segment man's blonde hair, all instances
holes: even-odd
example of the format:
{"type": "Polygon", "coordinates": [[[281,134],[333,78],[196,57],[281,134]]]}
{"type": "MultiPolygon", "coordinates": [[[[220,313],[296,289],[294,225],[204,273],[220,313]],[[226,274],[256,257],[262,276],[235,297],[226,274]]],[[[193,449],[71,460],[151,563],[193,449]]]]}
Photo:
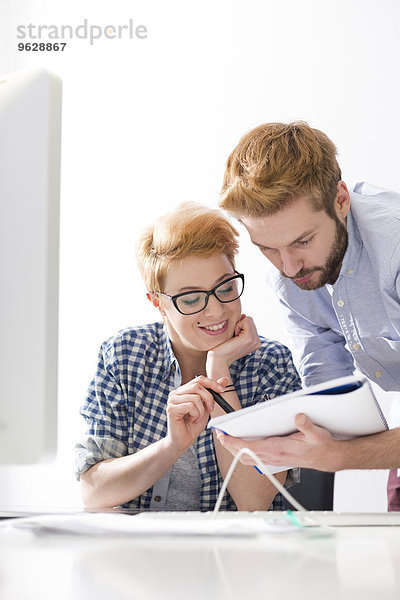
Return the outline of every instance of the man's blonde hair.
{"type": "Polygon", "coordinates": [[[157,219],[154,224],[143,230],[137,242],[136,251],[138,266],[148,292],[162,292],[166,273],[173,262],[190,256],[207,257],[217,253],[225,254],[234,268],[235,266],[234,257],[238,250],[237,231],[221,211],[193,202],[186,202],[179,206],[173,211],[157,219]]]}
{"type": "Polygon", "coordinates": [[[275,214],[300,196],[308,196],[313,203],[316,210],[323,210],[334,218],[334,202],[337,192],[337,184],[341,179],[341,172],[336,159],[336,148],[332,141],[321,131],[311,128],[307,123],[300,121],[289,124],[281,123],[269,123],[258,126],[244,135],[230,155],[227,162],[221,194],[220,207],[237,217],[244,216],[257,217],[275,214]]]}

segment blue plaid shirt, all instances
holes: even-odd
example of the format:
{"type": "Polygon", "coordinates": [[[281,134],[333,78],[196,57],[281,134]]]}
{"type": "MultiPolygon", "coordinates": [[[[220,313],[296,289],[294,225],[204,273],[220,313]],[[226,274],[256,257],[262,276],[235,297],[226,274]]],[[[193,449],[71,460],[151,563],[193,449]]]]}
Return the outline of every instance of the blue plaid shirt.
{"type": "MultiPolygon", "coordinates": [[[[167,423],[166,406],[169,393],[176,388],[176,374],[180,378],[179,365],[171,347],[167,331],[161,322],[123,330],[101,345],[96,374],[90,385],[86,399],[80,411],[88,426],[86,438],[76,445],[77,465],[77,478],[92,466],[103,460],[132,454],[165,437],[167,433],[167,423]]],[[[290,351],[280,343],[261,338],[261,345],[256,351],[237,360],[230,367],[231,376],[241,403],[245,407],[301,388],[300,380],[293,364],[290,351]]],[[[213,510],[222,482],[215,454],[212,431],[204,430],[197,439],[195,445],[201,481],[200,507],[202,511],[213,510]]],[[[139,509],[152,508],[153,486],[138,497],[127,503],[123,507],[139,509]]],[[[233,500],[227,491],[221,506],[222,510],[237,510],[233,500]]],[[[278,493],[271,508],[283,511],[282,499],[278,493]]],[[[294,481],[291,473],[288,477],[289,484],[294,481]]]]}

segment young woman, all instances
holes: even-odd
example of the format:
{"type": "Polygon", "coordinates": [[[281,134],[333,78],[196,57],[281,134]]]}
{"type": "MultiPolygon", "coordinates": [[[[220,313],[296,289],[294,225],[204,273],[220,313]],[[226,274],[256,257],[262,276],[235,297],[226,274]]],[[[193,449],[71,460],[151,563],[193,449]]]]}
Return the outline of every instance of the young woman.
{"type": "MultiPolygon", "coordinates": [[[[132,508],[160,510],[212,510],[232,459],[211,431],[205,429],[209,418],[223,413],[206,388],[218,391],[236,409],[298,389],[300,384],[287,347],[259,337],[252,319],[242,313],[240,297],[243,291],[244,277],[235,270],[234,258],[238,248],[236,231],[220,211],[193,203],[186,203],[173,212],[159,219],[142,234],[137,247],[138,264],[148,291],[147,295],[163,321],[123,330],[102,345],[97,370],[81,412],[87,423],[87,436],[77,447],[77,476],[80,480],[83,500],[86,506],[106,507],[121,506],[132,508]]],[[[252,467],[238,464],[221,507],[226,510],[267,510],[274,501],[276,489],[252,467]]],[[[281,509],[282,503],[276,499],[273,507],[281,509]]],[[[277,476],[283,483],[287,473],[282,473],[277,476]]]]}

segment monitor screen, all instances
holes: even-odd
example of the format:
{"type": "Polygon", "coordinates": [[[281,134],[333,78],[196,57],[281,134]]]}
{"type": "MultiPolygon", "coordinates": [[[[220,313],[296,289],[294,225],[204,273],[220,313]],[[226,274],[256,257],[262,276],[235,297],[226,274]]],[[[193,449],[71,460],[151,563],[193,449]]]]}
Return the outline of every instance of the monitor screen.
{"type": "Polygon", "coordinates": [[[61,82],[59,78],[43,69],[34,69],[0,77],[0,325],[0,464],[29,464],[49,460],[56,452],[57,420],[58,305],[60,153],[61,135],[61,82]]]}

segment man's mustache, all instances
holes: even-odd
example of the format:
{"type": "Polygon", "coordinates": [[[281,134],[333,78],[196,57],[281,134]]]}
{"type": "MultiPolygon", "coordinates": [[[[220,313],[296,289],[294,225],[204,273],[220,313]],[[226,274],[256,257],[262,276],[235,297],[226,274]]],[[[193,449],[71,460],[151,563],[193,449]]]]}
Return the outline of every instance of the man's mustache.
{"type": "Polygon", "coordinates": [[[314,268],[306,270],[301,269],[296,275],[291,277],[287,275],[282,271],[281,270],[281,275],[286,278],[288,278],[292,280],[298,279],[302,279],[306,277],[312,273],[319,271],[322,271],[323,269],[319,267],[314,268]]]}

